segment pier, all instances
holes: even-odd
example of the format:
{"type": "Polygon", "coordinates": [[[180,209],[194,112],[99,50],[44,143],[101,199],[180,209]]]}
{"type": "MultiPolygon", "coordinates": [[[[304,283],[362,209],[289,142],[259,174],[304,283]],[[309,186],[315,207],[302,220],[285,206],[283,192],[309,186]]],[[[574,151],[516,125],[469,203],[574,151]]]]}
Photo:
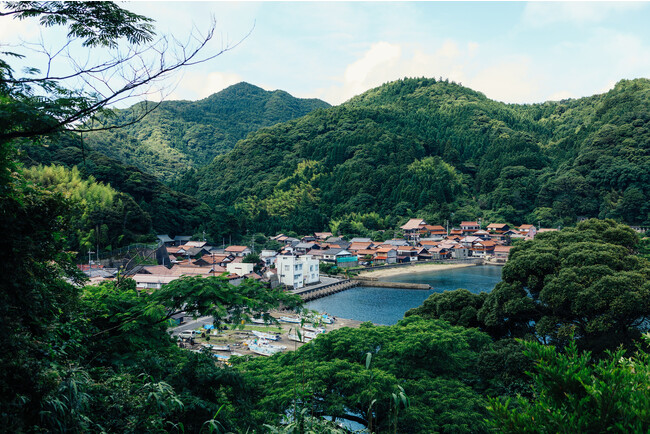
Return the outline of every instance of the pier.
{"type": "MultiPolygon", "coordinates": [[[[327,296],[336,293],[341,292],[361,284],[358,281],[354,280],[327,278],[327,281],[312,286],[300,288],[300,289],[291,291],[291,292],[300,296],[303,301],[309,301],[327,296]]],[[[322,281],[326,279],[322,277],[322,281]]]]}

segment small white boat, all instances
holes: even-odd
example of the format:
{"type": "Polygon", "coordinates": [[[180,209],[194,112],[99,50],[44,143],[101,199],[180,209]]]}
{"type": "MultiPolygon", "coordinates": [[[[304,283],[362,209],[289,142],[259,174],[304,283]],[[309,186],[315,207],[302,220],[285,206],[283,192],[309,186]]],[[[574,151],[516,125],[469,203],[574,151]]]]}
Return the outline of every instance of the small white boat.
{"type": "Polygon", "coordinates": [[[264,325],[265,323],[264,319],[260,318],[253,318],[249,321],[254,324],[259,324],[264,325]]]}
{"type": "Polygon", "coordinates": [[[283,316],[279,318],[281,319],[280,320],[285,322],[299,324],[301,321],[301,319],[299,318],[283,316]]]}
{"type": "Polygon", "coordinates": [[[264,344],[260,344],[249,341],[248,344],[248,348],[254,353],[260,355],[269,357],[279,352],[283,351],[282,347],[272,345],[264,344]]]}
{"type": "Polygon", "coordinates": [[[302,329],[306,331],[313,332],[319,334],[326,333],[326,329],[322,327],[303,326],[302,329]]]}
{"type": "Polygon", "coordinates": [[[204,343],[202,346],[205,349],[211,351],[230,351],[230,345],[216,345],[204,343]]]}
{"type": "Polygon", "coordinates": [[[251,332],[257,337],[261,339],[265,339],[275,341],[279,340],[279,336],[275,334],[266,333],[254,330],[251,332]]]}
{"type": "Polygon", "coordinates": [[[306,336],[306,334],[303,334],[299,337],[297,334],[291,333],[287,335],[289,339],[290,340],[298,342],[302,342],[305,343],[311,341],[312,338],[306,336]]]}

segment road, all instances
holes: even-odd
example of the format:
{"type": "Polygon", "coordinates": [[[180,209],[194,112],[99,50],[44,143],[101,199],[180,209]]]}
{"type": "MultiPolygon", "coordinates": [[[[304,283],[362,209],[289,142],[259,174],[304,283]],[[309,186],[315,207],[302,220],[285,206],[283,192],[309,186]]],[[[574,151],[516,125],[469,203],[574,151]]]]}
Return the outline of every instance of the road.
{"type": "Polygon", "coordinates": [[[175,336],[181,333],[182,331],[198,329],[205,324],[212,324],[214,319],[210,316],[205,316],[194,320],[187,321],[180,325],[172,329],[172,335],[175,336]]]}

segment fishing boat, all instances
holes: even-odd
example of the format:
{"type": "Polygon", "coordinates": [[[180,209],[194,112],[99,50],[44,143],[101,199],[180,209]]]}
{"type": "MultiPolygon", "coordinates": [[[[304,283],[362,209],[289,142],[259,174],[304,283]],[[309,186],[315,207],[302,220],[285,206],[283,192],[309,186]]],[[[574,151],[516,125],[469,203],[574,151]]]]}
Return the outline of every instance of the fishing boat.
{"type": "Polygon", "coordinates": [[[282,346],[271,345],[264,343],[257,342],[251,341],[247,342],[249,350],[256,354],[264,356],[271,356],[286,349],[286,347],[282,346]]]}
{"type": "Polygon", "coordinates": [[[326,333],[326,329],[322,327],[318,327],[306,326],[306,325],[302,327],[303,330],[316,333],[319,334],[326,333]]]}
{"type": "Polygon", "coordinates": [[[301,321],[301,319],[292,317],[283,316],[279,318],[280,320],[285,322],[299,324],[301,321]]]}
{"type": "Polygon", "coordinates": [[[275,341],[279,340],[279,336],[275,334],[266,333],[254,330],[252,332],[255,336],[259,338],[264,339],[275,341]]]}
{"type": "Polygon", "coordinates": [[[253,318],[249,321],[254,324],[259,324],[264,325],[265,323],[264,319],[260,318],[253,318]]]}
{"type": "Polygon", "coordinates": [[[301,337],[294,333],[289,333],[288,335],[288,339],[293,341],[306,343],[310,341],[311,341],[312,338],[306,336],[306,334],[302,334],[301,337]]]}
{"type": "Polygon", "coordinates": [[[230,345],[217,345],[204,343],[202,346],[205,349],[211,351],[230,351],[230,345]]]}

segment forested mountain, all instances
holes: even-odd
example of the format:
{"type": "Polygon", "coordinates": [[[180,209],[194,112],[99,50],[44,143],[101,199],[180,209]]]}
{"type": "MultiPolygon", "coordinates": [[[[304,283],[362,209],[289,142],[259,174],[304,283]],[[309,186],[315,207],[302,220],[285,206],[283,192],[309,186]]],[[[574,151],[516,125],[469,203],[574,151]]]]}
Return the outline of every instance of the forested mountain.
{"type": "MultiPolygon", "coordinates": [[[[200,101],[164,101],[152,112],[138,122],[123,128],[89,134],[87,140],[89,146],[111,157],[130,165],[135,165],[165,181],[169,181],[189,168],[198,168],[208,163],[217,155],[232,149],[237,142],[260,128],[300,117],[316,109],[330,107],[326,102],[315,99],[298,99],[281,90],[267,91],[247,83],[241,82],[200,101]]],[[[114,111],[99,118],[96,122],[107,125],[120,125],[135,117],[145,102],[127,109],[114,111]]]]}
{"type": "Polygon", "coordinates": [[[250,228],[266,232],[291,229],[301,232],[343,225],[357,233],[390,227],[402,217],[416,214],[437,223],[479,218],[512,223],[535,222],[547,226],[574,224],[577,217],[611,217],[633,224],[649,224],[647,191],[650,184],[650,80],[623,80],[605,94],[580,99],[529,105],[515,105],[492,101],[480,93],[451,82],[425,78],[399,80],[368,91],[339,106],[313,112],[301,118],[266,128],[250,135],[227,154],[219,156],[197,174],[198,196],[209,203],[233,206],[250,228]]]}
{"type": "MultiPolygon", "coordinates": [[[[102,245],[115,247],[132,242],[152,239],[153,233],[192,234],[214,223],[214,216],[209,206],[195,198],[178,192],[164,185],[153,176],[133,166],[126,165],[99,152],[82,147],[78,136],[64,135],[51,139],[43,139],[42,146],[35,146],[28,143],[21,151],[21,159],[26,166],[45,165],[57,165],[59,169],[53,167],[49,169],[58,176],[49,176],[45,184],[74,196],[75,190],[66,187],[89,181],[79,179],[73,183],[66,178],[91,178],[109,186],[116,199],[115,205],[94,208],[88,224],[84,224],[81,217],[77,223],[80,230],[87,230],[86,235],[94,239],[91,232],[106,225],[106,233],[111,234],[102,245]],[[73,175],[68,175],[62,168],[73,169],[73,175]]],[[[48,175],[32,169],[34,179],[42,178],[48,175]]],[[[86,200],[84,195],[79,198],[86,200]]],[[[80,240],[85,235],[80,234],[80,240]]]]}

